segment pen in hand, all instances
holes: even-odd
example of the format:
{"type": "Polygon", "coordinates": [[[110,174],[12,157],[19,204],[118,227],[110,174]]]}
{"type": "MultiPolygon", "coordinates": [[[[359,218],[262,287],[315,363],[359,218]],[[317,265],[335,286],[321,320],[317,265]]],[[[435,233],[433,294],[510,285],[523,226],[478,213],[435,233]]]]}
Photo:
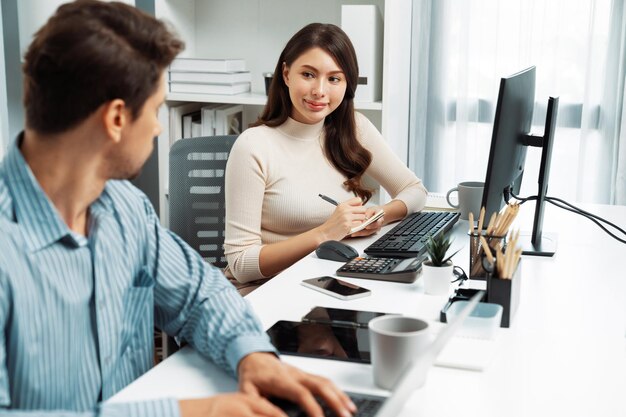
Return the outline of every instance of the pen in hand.
{"type": "Polygon", "coordinates": [[[338,203],[334,200],[333,199],[322,194],[318,194],[319,197],[328,202],[336,206],[338,206],[338,203]]]}

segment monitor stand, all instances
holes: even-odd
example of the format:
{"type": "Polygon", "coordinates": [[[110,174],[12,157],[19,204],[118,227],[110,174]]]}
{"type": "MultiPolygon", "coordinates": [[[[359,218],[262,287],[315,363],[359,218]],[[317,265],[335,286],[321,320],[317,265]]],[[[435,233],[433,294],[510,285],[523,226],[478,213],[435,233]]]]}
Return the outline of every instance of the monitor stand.
{"type": "Polygon", "coordinates": [[[557,233],[543,233],[540,239],[534,244],[532,240],[532,233],[526,232],[521,232],[518,239],[517,244],[522,250],[523,255],[539,256],[552,257],[556,252],[558,241],[557,233]]]}
{"type": "Polygon", "coordinates": [[[538,182],[538,193],[536,201],[532,233],[526,236],[522,240],[523,233],[520,234],[521,241],[517,242],[522,245],[523,255],[546,256],[553,256],[556,251],[557,243],[557,238],[556,234],[543,233],[543,217],[548,185],[550,166],[558,108],[559,98],[550,97],[548,103],[544,133],[543,137],[528,135],[524,136],[524,144],[527,146],[542,147],[542,152],[538,182]]]}

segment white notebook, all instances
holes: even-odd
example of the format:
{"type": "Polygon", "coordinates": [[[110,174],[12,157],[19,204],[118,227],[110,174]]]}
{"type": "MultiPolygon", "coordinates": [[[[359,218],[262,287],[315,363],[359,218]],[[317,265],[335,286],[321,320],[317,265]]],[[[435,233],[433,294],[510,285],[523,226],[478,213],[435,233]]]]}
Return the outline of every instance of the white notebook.
{"type": "Polygon", "coordinates": [[[450,206],[447,201],[445,193],[429,193],[425,205],[425,209],[431,210],[446,211],[456,211],[456,209],[450,206]]]}
{"type": "Polygon", "coordinates": [[[454,336],[435,360],[435,366],[454,368],[476,371],[484,371],[492,361],[497,352],[501,342],[497,336],[495,339],[482,339],[458,336],[454,336]]]}

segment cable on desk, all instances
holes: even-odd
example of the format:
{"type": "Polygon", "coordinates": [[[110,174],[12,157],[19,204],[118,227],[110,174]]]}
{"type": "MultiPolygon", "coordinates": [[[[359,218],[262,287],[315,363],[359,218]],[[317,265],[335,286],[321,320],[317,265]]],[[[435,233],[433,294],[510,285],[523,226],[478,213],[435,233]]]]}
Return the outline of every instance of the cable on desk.
{"type": "MultiPolygon", "coordinates": [[[[544,200],[555,206],[582,216],[593,222],[611,237],[620,242],[626,244],[626,239],[621,238],[613,233],[599,222],[602,222],[609,226],[614,228],[626,236],[626,231],[613,223],[599,216],[584,210],[571,204],[566,201],[556,197],[546,196],[544,200]]],[[[520,197],[511,192],[510,195],[522,204],[528,201],[536,201],[539,196],[520,197]]]]}

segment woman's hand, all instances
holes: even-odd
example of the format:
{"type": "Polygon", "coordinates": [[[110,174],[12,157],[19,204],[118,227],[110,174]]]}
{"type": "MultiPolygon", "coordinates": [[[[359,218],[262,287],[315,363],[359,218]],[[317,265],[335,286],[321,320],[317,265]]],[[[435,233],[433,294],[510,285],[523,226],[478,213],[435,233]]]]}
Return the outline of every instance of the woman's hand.
{"type": "Polygon", "coordinates": [[[340,240],[347,236],[352,228],[365,220],[367,209],[363,206],[360,198],[356,197],[339,204],[327,221],[318,227],[325,239],[323,240],[340,240]]]}
{"type": "MultiPolygon", "coordinates": [[[[376,221],[367,226],[362,230],[354,233],[349,236],[353,237],[360,237],[369,236],[376,233],[380,230],[384,223],[384,215],[376,221]]],[[[375,206],[373,207],[368,207],[365,213],[365,221],[371,217],[377,212],[383,208],[375,206]]]]}

